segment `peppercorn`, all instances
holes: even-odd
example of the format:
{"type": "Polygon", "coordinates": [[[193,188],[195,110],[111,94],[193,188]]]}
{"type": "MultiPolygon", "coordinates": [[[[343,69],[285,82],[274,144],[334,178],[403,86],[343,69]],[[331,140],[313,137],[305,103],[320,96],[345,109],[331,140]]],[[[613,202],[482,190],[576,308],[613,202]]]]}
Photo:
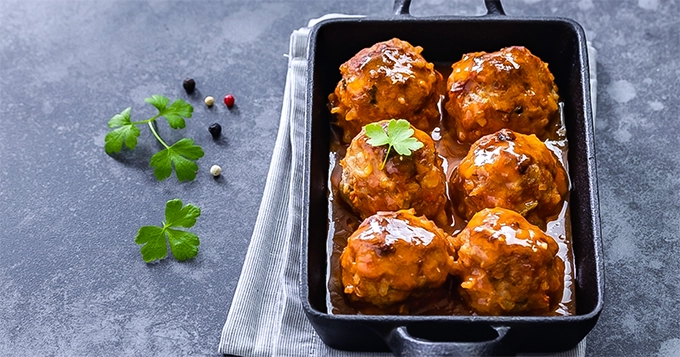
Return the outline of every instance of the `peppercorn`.
{"type": "Polygon", "coordinates": [[[186,78],[183,82],[183,87],[188,94],[192,94],[194,92],[196,84],[194,79],[190,78],[186,78]]]}
{"type": "Polygon", "coordinates": [[[216,177],[220,175],[222,171],[221,167],[217,165],[212,165],[210,169],[210,173],[214,176],[216,177]]]}
{"type": "Polygon", "coordinates": [[[214,98],[211,96],[206,96],[204,100],[205,104],[209,107],[213,107],[212,106],[214,103],[214,98]]]}
{"type": "Polygon", "coordinates": [[[221,133],[222,129],[221,125],[218,123],[214,123],[210,125],[208,129],[211,134],[215,139],[219,137],[221,133]]]}
{"type": "Polygon", "coordinates": [[[224,101],[225,105],[229,108],[232,108],[234,104],[235,100],[234,96],[230,94],[229,94],[224,97],[224,101]]]}

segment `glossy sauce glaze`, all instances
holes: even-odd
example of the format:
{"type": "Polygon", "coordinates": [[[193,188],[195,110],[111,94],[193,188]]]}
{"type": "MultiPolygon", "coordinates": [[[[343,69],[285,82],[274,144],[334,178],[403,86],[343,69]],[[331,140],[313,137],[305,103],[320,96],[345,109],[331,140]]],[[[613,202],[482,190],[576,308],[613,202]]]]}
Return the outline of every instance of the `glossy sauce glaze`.
{"type": "Polygon", "coordinates": [[[413,209],[394,211],[382,211],[366,219],[348,240],[347,245],[340,258],[344,291],[352,301],[368,302],[376,306],[391,306],[398,305],[399,313],[410,314],[411,306],[402,302],[411,295],[426,296],[434,288],[439,288],[445,283],[454,265],[453,254],[453,244],[445,232],[428,219],[416,214],[413,209]]]}
{"type": "Polygon", "coordinates": [[[364,125],[377,121],[408,117],[413,126],[428,132],[437,125],[438,117],[437,104],[444,82],[440,73],[434,70],[434,65],[426,61],[421,54],[423,47],[413,46],[406,41],[395,38],[361,50],[354,56],[340,66],[341,78],[334,91],[329,96],[330,111],[337,119],[337,125],[344,129],[343,140],[348,143],[359,133],[364,125]]]}
{"type": "MultiPolygon", "coordinates": [[[[413,294],[402,303],[386,307],[378,307],[365,303],[350,300],[345,293],[341,275],[340,258],[349,238],[359,227],[361,220],[341,197],[338,188],[342,173],[339,163],[344,156],[347,148],[342,139],[342,130],[332,125],[329,156],[327,262],[327,280],[328,284],[327,305],[328,312],[332,314],[398,314],[421,315],[470,315],[475,314],[464,302],[458,291],[461,280],[454,276],[449,276],[445,283],[439,288],[413,294]]],[[[575,272],[572,246],[568,194],[561,211],[557,216],[547,221],[545,233],[554,239],[558,246],[557,256],[564,262],[564,287],[561,302],[552,314],[565,316],[575,314],[574,288],[575,272]]],[[[470,149],[470,144],[461,143],[455,139],[455,134],[442,124],[450,118],[443,108],[444,97],[439,101],[440,123],[431,133],[438,153],[443,160],[443,166],[448,183],[455,168],[470,149]]],[[[560,104],[560,116],[550,124],[547,137],[541,138],[548,148],[554,152],[568,173],[566,131],[564,125],[562,106],[560,104]]],[[[448,200],[446,212],[450,219],[450,225],[440,226],[447,234],[456,235],[465,227],[467,221],[455,213],[450,198],[450,187],[447,193],[448,200]]],[[[435,67],[446,77],[451,71],[450,64],[439,64],[435,67]]]]}

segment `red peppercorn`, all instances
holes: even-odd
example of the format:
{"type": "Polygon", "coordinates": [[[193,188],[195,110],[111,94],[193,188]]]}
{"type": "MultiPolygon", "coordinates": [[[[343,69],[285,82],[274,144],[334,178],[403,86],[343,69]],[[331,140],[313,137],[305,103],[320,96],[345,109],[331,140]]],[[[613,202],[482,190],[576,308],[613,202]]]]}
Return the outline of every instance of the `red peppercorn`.
{"type": "Polygon", "coordinates": [[[225,105],[229,108],[233,107],[235,100],[234,96],[230,94],[229,94],[224,97],[224,101],[225,105]]]}

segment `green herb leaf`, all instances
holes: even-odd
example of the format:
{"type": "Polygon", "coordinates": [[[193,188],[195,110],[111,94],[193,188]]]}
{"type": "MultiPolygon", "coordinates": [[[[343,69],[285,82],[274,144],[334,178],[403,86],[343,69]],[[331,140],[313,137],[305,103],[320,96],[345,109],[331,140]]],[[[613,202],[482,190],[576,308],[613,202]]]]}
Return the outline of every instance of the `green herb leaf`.
{"type": "Polygon", "coordinates": [[[191,118],[193,111],[193,107],[189,104],[180,99],[179,99],[174,102],[167,108],[160,113],[160,115],[166,118],[170,126],[174,129],[183,129],[186,125],[184,118],[191,118]]]}
{"type": "Polygon", "coordinates": [[[388,146],[384,159],[380,166],[381,171],[384,167],[385,163],[392,147],[396,150],[399,155],[410,156],[412,152],[421,148],[425,145],[412,136],[416,132],[411,127],[410,123],[406,120],[402,119],[397,120],[391,119],[388,123],[387,134],[379,123],[372,123],[365,126],[365,131],[368,138],[367,142],[371,145],[375,147],[386,145],[388,146]]]}
{"type": "Polygon", "coordinates": [[[190,232],[180,230],[168,229],[166,231],[169,240],[172,253],[175,258],[180,261],[183,261],[187,259],[194,258],[198,253],[198,246],[200,243],[198,236],[190,232]]]}
{"type": "Polygon", "coordinates": [[[376,147],[388,144],[390,141],[390,139],[383,129],[381,125],[377,123],[372,123],[365,126],[366,135],[369,137],[368,143],[373,146],[376,147]]]}
{"type": "Polygon", "coordinates": [[[166,108],[169,101],[167,97],[160,95],[155,94],[157,95],[153,95],[150,97],[145,99],[145,102],[151,104],[158,109],[159,112],[161,112],[166,108]]]}
{"type": "Polygon", "coordinates": [[[129,107],[122,112],[113,116],[108,123],[109,128],[116,128],[108,133],[105,138],[105,150],[107,154],[117,153],[121,151],[124,144],[130,149],[134,149],[137,144],[137,139],[140,134],[140,130],[131,122],[130,117],[131,108],[129,107]]]}
{"type": "Polygon", "coordinates": [[[153,155],[150,162],[150,166],[154,168],[154,174],[159,181],[166,179],[171,175],[173,164],[176,172],[177,177],[180,181],[191,180],[195,179],[198,167],[195,161],[204,156],[204,152],[200,146],[194,144],[194,140],[183,138],[171,146],[153,155]]]}
{"type": "Polygon", "coordinates": [[[177,229],[178,228],[190,228],[194,226],[197,218],[201,213],[200,209],[190,203],[183,207],[182,201],[178,199],[174,199],[166,202],[165,221],[161,227],[155,226],[144,226],[140,228],[135,239],[135,243],[143,245],[140,251],[145,262],[149,262],[162,259],[167,256],[167,248],[166,237],[170,245],[171,251],[174,257],[178,260],[183,261],[187,259],[194,258],[198,253],[199,239],[197,235],[188,231],[177,229]]]}
{"type": "Polygon", "coordinates": [[[408,121],[403,119],[398,120],[390,120],[388,124],[388,135],[391,139],[393,145],[410,137],[415,133],[408,121]]]}
{"type": "Polygon", "coordinates": [[[165,218],[166,222],[172,222],[172,226],[188,228],[195,226],[197,217],[200,216],[200,210],[197,206],[189,205],[182,207],[182,201],[178,199],[171,200],[166,203],[166,207],[165,218]]]}
{"type": "Polygon", "coordinates": [[[167,245],[164,230],[163,228],[155,226],[142,226],[139,230],[135,239],[136,244],[142,244],[140,251],[145,262],[149,262],[162,259],[167,256],[167,245]]]}
{"type": "Polygon", "coordinates": [[[108,126],[113,129],[105,136],[105,152],[109,154],[120,152],[124,145],[133,150],[136,146],[140,131],[136,125],[147,124],[157,140],[166,148],[152,156],[150,164],[155,169],[154,174],[159,181],[171,176],[173,164],[177,173],[178,180],[182,181],[195,179],[198,167],[195,161],[204,155],[202,148],[194,144],[193,140],[185,138],[170,146],[161,138],[154,126],[155,121],[164,116],[172,129],[183,129],[186,125],[185,119],[192,117],[193,107],[183,100],[178,99],[168,106],[169,101],[167,97],[157,94],[145,99],[146,102],[152,105],[158,110],[158,114],[146,120],[133,122],[130,117],[131,107],[109,119],[108,126]]]}
{"type": "Polygon", "coordinates": [[[145,99],[145,102],[149,103],[158,109],[159,113],[156,117],[165,117],[167,120],[169,125],[174,129],[183,129],[186,125],[184,118],[191,118],[193,111],[193,107],[188,103],[181,99],[177,99],[169,106],[166,105],[170,102],[168,98],[160,95],[153,95],[153,96],[145,99]]]}
{"type": "Polygon", "coordinates": [[[424,146],[422,142],[419,141],[415,138],[411,137],[394,143],[393,146],[400,155],[409,156],[411,155],[412,151],[416,151],[424,146]]]}

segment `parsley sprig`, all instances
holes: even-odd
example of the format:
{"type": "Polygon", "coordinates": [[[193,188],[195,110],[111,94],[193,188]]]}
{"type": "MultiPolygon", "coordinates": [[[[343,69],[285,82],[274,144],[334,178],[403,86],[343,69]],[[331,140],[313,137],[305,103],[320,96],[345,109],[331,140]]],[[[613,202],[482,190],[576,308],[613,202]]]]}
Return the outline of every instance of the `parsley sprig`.
{"type": "Polygon", "coordinates": [[[197,235],[188,231],[177,228],[190,228],[194,226],[197,218],[201,213],[200,208],[188,203],[185,207],[180,199],[174,199],[166,202],[165,219],[162,226],[144,226],[140,228],[135,239],[136,243],[142,245],[140,250],[143,260],[148,263],[157,260],[161,260],[167,256],[167,247],[166,236],[173,255],[177,260],[182,261],[195,257],[198,253],[199,239],[197,235]]]}
{"type": "Polygon", "coordinates": [[[408,121],[404,119],[391,119],[388,123],[387,133],[383,128],[380,123],[372,123],[365,126],[365,130],[366,134],[369,138],[368,143],[375,147],[389,145],[383,161],[378,169],[383,170],[392,147],[401,155],[408,156],[413,152],[421,148],[425,145],[413,136],[415,132],[408,121]]]}
{"type": "Polygon", "coordinates": [[[113,129],[105,136],[105,150],[108,155],[120,152],[124,146],[131,150],[135,149],[140,132],[138,125],[147,124],[154,136],[165,148],[153,155],[150,161],[150,166],[154,168],[154,176],[161,181],[171,176],[173,164],[179,181],[190,181],[195,179],[198,168],[196,161],[204,155],[202,148],[195,144],[193,140],[186,138],[181,139],[172,145],[168,145],[160,136],[155,128],[154,123],[160,118],[164,117],[172,129],[183,129],[186,125],[185,119],[191,118],[193,111],[193,106],[179,98],[169,105],[169,99],[161,95],[154,95],[144,100],[154,106],[159,112],[148,120],[136,121],[131,121],[131,107],[127,108],[120,113],[113,116],[108,123],[109,128],[113,129]]]}

